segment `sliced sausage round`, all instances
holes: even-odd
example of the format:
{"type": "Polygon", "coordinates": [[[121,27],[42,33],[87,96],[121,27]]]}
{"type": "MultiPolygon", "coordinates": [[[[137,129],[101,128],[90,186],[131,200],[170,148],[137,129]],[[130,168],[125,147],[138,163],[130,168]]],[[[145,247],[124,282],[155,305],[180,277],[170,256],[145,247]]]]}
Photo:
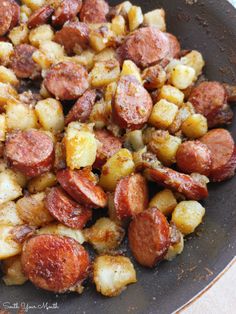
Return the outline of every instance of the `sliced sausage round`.
{"type": "Polygon", "coordinates": [[[33,79],[39,75],[39,68],[37,64],[33,61],[32,56],[33,54],[36,50],[36,48],[30,45],[26,44],[20,44],[15,47],[13,55],[11,59],[11,67],[17,77],[22,78],[29,78],[33,79]]]}
{"type": "Polygon", "coordinates": [[[170,228],[167,220],[165,216],[156,208],[151,208],[140,213],[136,215],[131,223],[130,223],[128,231],[129,246],[133,255],[138,262],[143,266],[149,267],[151,268],[155,266],[157,262],[163,259],[170,245],[170,228]]]}
{"type": "Polygon", "coordinates": [[[20,20],[20,7],[16,1],[14,0],[8,0],[10,3],[11,4],[12,18],[10,26],[10,30],[11,29],[18,25],[20,20]]]}
{"type": "Polygon", "coordinates": [[[54,9],[49,5],[44,5],[44,6],[35,11],[29,18],[29,19],[27,24],[29,29],[34,28],[40,25],[47,24],[45,23],[49,22],[50,18],[52,15],[54,11],[54,9]]]}
{"type": "Polygon", "coordinates": [[[62,170],[57,173],[57,179],[61,185],[64,190],[74,199],[78,202],[88,207],[96,208],[101,207],[105,207],[107,203],[107,195],[100,186],[97,186],[92,177],[93,173],[90,173],[86,168],[82,170],[74,170],[66,169],[62,170]]]}
{"type": "Polygon", "coordinates": [[[166,36],[168,40],[169,44],[169,50],[167,56],[161,61],[161,65],[164,67],[173,59],[178,57],[180,53],[181,49],[180,44],[177,38],[173,34],[169,33],[165,33],[166,36]]]}
{"type": "Polygon", "coordinates": [[[187,141],[183,143],[179,146],[179,147],[176,154],[176,159],[177,165],[180,171],[190,174],[193,173],[199,173],[203,175],[207,176],[210,174],[212,161],[211,158],[211,152],[207,146],[199,141],[187,141]]]}
{"type": "Polygon", "coordinates": [[[46,234],[48,235],[41,235],[35,236],[26,241],[23,247],[21,259],[24,275],[38,287],[47,290],[60,293],[65,292],[79,282],[83,281],[88,275],[90,263],[88,254],[81,244],[75,241],[74,239],[56,235],[46,234]]]}
{"type": "Polygon", "coordinates": [[[13,16],[12,5],[10,1],[8,0],[0,0],[0,36],[4,36],[9,30],[13,22],[13,16]]]}
{"type": "Polygon", "coordinates": [[[86,70],[83,66],[75,64],[71,62],[61,62],[51,67],[52,68],[48,71],[44,80],[44,84],[48,91],[53,94],[57,98],[61,100],[71,100],[76,99],[84,93],[89,86],[88,78],[88,74],[86,70]]]}
{"type": "Polygon", "coordinates": [[[72,228],[78,229],[82,229],[91,218],[92,217],[92,213],[91,209],[88,209],[72,200],[60,187],[53,187],[47,195],[45,199],[45,205],[48,210],[51,214],[53,216],[59,221],[65,225],[72,228]]]}
{"type": "Polygon", "coordinates": [[[215,129],[211,130],[199,140],[206,145],[211,152],[212,158],[212,166],[210,176],[211,181],[217,181],[219,182],[228,179],[233,176],[236,168],[235,157],[235,144],[233,139],[231,135],[227,130],[223,129],[215,129]]]}
{"type": "Polygon", "coordinates": [[[122,76],[118,83],[116,92],[112,108],[113,120],[122,128],[139,129],[147,122],[152,110],[153,105],[151,97],[144,87],[132,76],[122,76]]]}
{"type": "Polygon", "coordinates": [[[49,171],[52,167],[54,159],[54,147],[52,139],[45,133],[41,131],[32,129],[31,130],[21,131],[16,132],[9,134],[6,142],[5,149],[5,155],[11,167],[23,173],[27,176],[32,177],[37,176],[45,172],[49,171]]]}
{"type": "Polygon", "coordinates": [[[86,122],[89,117],[96,99],[96,91],[94,90],[87,90],[76,102],[71,109],[65,118],[65,125],[67,125],[71,122],[73,121],[86,122]]]}
{"type": "Polygon", "coordinates": [[[109,7],[106,1],[102,0],[85,0],[82,7],[79,15],[82,22],[89,23],[103,23],[107,21],[106,16],[109,12],[109,7]]]}
{"type": "Polygon", "coordinates": [[[75,18],[79,12],[82,6],[82,0],[62,0],[60,4],[56,9],[55,12],[52,17],[52,24],[55,26],[61,26],[66,22],[75,18]]]}
{"type": "Polygon", "coordinates": [[[70,22],[70,21],[65,23],[62,29],[55,34],[54,41],[55,41],[64,47],[68,55],[73,54],[74,50],[77,46],[84,48],[89,44],[89,28],[87,24],[79,22],[70,22]]]}
{"type": "Polygon", "coordinates": [[[114,197],[114,204],[117,216],[119,220],[123,220],[128,218],[128,219],[145,210],[148,206],[148,189],[146,179],[140,174],[134,174],[121,179],[118,183],[115,190],[114,197]]]}
{"type": "Polygon", "coordinates": [[[143,68],[153,65],[157,63],[168,56],[169,52],[169,41],[166,35],[162,32],[156,27],[143,27],[133,32],[129,35],[127,37],[123,44],[117,49],[118,56],[121,62],[127,59],[131,60],[139,66],[143,68]]]}
{"type": "Polygon", "coordinates": [[[121,140],[117,137],[116,137],[110,132],[106,130],[97,130],[96,132],[95,130],[95,135],[96,139],[100,142],[100,145],[98,146],[96,158],[95,162],[93,166],[94,167],[99,169],[104,165],[107,160],[122,148],[122,144],[121,140]]]}

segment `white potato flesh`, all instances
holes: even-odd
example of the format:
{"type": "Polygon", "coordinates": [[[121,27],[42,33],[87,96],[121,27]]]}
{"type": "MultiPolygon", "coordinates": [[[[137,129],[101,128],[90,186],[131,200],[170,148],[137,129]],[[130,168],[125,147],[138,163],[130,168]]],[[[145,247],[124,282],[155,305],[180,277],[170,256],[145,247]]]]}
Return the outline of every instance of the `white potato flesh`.
{"type": "Polygon", "coordinates": [[[0,225],[7,225],[14,226],[23,224],[23,222],[18,214],[15,202],[11,201],[10,201],[0,205],[0,225]]]}
{"type": "Polygon", "coordinates": [[[8,258],[16,255],[20,253],[22,249],[22,246],[13,239],[14,226],[2,225],[0,225],[0,260],[8,258]]]}
{"type": "Polygon", "coordinates": [[[6,170],[0,173],[0,204],[2,204],[5,202],[11,201],[17,198],[22,195],[22,190],[21,186],[17,183],[16,179],[10,171],[6,170]]]}
{"type": "Polygon", "coordinates": [[[2,278],[4,282],[7,286],[14,285],[20,285],[24,284],[27,280],[28,279],[24,276],[21,263],[21,256],[19,255],[12,257],[5,259],[2,263],[3,265],[4,277],[2,278]]]}
{"type": "Polygon", "coordinates": [[[155,9],[155,10],[148,12],[145,14],[144,15],[144,25],[147,26],[154,26],[158,28],[160,30],[164,32],[166,31],[166,30],[165,11],[162,9],[155,9]]]}

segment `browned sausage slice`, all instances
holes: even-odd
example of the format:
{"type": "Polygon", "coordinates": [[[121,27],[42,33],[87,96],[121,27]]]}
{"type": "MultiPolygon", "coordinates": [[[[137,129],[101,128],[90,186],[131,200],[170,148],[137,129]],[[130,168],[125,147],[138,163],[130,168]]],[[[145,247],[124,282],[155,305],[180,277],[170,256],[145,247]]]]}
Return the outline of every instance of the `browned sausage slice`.
{"type": "Polygon", "coordinates": [[[31,177],[39,175],[50,170],[53,164],[54,158],[54,147],[52,139],[45,133],[41,131],[32,129],[25,131],[20,131],[9,134],[6,142],[5,149],[5,156],[12,167],[13,168],[20,171],[26,175],[31,177]]]}
{"type": "Polygon", "coordinates": [[[121,179],[118,183],[115,190],[114,197],[114,204],[117,216],[119,220],[123,220],[129,218],[130,218],[143,211],[148,208],[148,190],[147,183],[144,177],[140,174],[134,174],[121,179]]]}
{"type": "Polygon", "coordinates": [[[12,5],[10,1],[8,0],[0,0],[0,36],[4,36],[9,30],[10,29],[13,18],[12,5]]]}
{"type": "Polygon", "coordinates": [[[10,29],[11,29],[18,25],[20,20],[20,7],[16,1],[14,0],[9,0],[9,1],[11,5],[12,17],[11,26],[10,24],[10,29]]]}
{"type": "Polygon", "coordinates": [[[105,207],[107,203],[107,198],[106,194],[100,186],[97,186],[93,179],[93,174],[85,168],[86,169],[80,170],[74,170],[66,169],[62,170],[57,173],[57,178],[59,182],[65,191],[74,199],[78,202],[85,205],[85,206],[94,208],[101,207],[105,207]]]}
{"type": "Polygon", "coordinates": [[[80,20],[86,23],[102,23],[106,22],[106,15],[107,15],[109,11],[109,7],[106,1],[102,0],[85,0],[80,12],[79,17],[80,15],[80,20]]]}
{"type": "Polygon", "coordinates": [[[76,99],[84,93],[86,89],[88,89],[89,85],[88,78],[88,74],[86,70],[83,66],[75,64],[71,62],[61,62],[51,67],[52,68],[48,71],[44,80],[44,84],[48,91],[53,94],[57,98],[61,100],[71,100],[76,99]]]}
{"type": "Polygon", "coordinates": [[[160,167],[156,168],[150,168],[145,170],[145,175],[150,179],[154,181],[162,186],[169,188],[182,194],[188,199],[193,200],[200,200],[208,197],[208,191],[205,183],[200,182],[188,175],[180,173],[172,169],[165,167],[160,167]]]}
{"type": "Polygon", "coordinates": [[[89,29],[87,24],[79,22],[70,22],[70,21],[65,23],[62,29],[55,34],[54,41],[55,41],[63,46],[68,54],[73,54],[74,50],[77,46],[84,48],[89,44],[89,29]]]}
{"type": "Polygon", "coordinates": [[[39,75],[39,68],[32,58],[33,53],[36,51],[36,48],[30,45],[26,44],[20,44],[15,47],[13,57],[12,55],[11,63],[11,67],[12,69],[15,73],[17,77],[22,78],[29,78],[33,79],[39,75]]]}
{"type": "Polygon", "coordinates": [[[52,17],[52,24],[55,26],[61,26],[66,22],[69,20],[71,20],[76,17],[80,10],[82,6],[82,0],[62,0],[62,1],[55,11],[54,15],[52,17]]]}
{"type": "Polygon", "coordinates": [[[213,181],[217,181],[219,182],[228,179],[233,176],[236,168],[235,153],[235,144],[233,139],[231,135],[227,130],[223,129],[215,129],[210,131],[199,140],[206,145],[211,152],[212,158],[212,168],[210,174],[210,179],[213,181]]]}
{"type": "Polygon", "coordinates": [[[137,261],[143,266],[150,267],[154,267],[158,261],[162,260],[166,253],[170,245],[170,230],[168,222],[165,216],[156,208],[151,208],[140,213],[136,215],[132,221],[129,226],[128,233],[129,245],[132,253],[137,261]]]}
{"type": "Polygon", "coordinates": [[[153,65],[157,63],[168,56],[170,47],[169,46],[169,41],[166,35],[155,27],[145,27],[137,30],[128,35],[126,39],[122,45],[117,49],[118,56],[121,62],[127,59],[129,59],[136,63],[139,66],[143,68],[153,65]]]}
{"type": "Polygon", "coordinates": [[[122,128],[139,129],[147,122],[152,110],[152,100],[149,94],[143,86],[132,76],[122,76],[118,83],[113,105],[112,110],[113,118],[114,122],[122,128]]]}
{"type": "Polygon", "coordinates": [[[94,167],[99,169],[104,165],[108,158],[112,156],[122,148],[122,144],[121,140],[117,137],[116,137],[110,132],[106,130],[97,130],[96,132],[95,130],[95,135],[96,139],[100,142],[100,145],[98,146],[96,159],[94,165],[93,164],[94,167]]]}
{"type": "Polygon", "coordinates": [[[44,6],[35,11],[29,18],[28,23],[28,27],[29,29],[34,28],[40,25],[46,24],[48,22],[54,11],[54,9],[49,5],[44,5],[44,6]]]}
{"type": "Polygon", "coordinates": [[[200,174],[208,176],[210,174],[212,161],[211,160],[211,152],[207,146],[199,141],[186,141],[180,145],[177,151],[176,158],[177,165],[180,171],[190,174],[193,173],[200,173],[200,174]]]}
{"type": "Polygon", "coordinates": [[[161,61],[161,65],[164,67],[173,59],[178,57],[180,53],[181,49],[180,44],[177,38],[173,34],[169,33],[165,33],[166,36],[168,40],[169,44],[169,51],[167,56],[161,61]]]}
{"type": "Polygon", "coordinates": [[[236,86],[234,85],[227,84],[223,84],[224,88],[226,89],[227,95],[227,101],[230,102],[236,102],[236,86]]]}
{"type": "Polygon", "coordinates": [[[94,90],[87,90],[76,102],[65,118],[65,125],[66,125],[73,121],[86,122],[86,121],[89,117],[96,99],[96,91],[94,90]]]}
{"type": "Polygon", "coordinates": [[[79,282],[83,281],[88,275],[90,263],[88,254],[81,244],[75,241],[74,239],[55,235],[51,235],[39,235],[31,238],[24,244],[21,259],[24,275],[38,287],[47,290],[61,293],[66,291],[79,282]]]}
{"type": "Polygon", "coordinates": [[[65,225],[72,228],[78,229],[82,229],[91,218],[92,217],[92,213],[91,209],[88,209],[79,204],[74,201],[59,187],[53,187],[47,195],[45,199],[45,205],[49,212],[59,221],[65,225]]]}

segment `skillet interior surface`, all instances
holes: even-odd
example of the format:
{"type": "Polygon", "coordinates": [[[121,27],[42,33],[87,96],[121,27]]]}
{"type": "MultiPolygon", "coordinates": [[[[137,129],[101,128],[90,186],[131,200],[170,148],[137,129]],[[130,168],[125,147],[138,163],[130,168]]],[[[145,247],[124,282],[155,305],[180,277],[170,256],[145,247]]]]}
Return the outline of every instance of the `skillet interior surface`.
{"type": "MultiPolygon", "coordinates": [[[[72,294],[58,296],[35,288],[30,283],[17,287],[7,287],[0,283],[0,309],[4,302],[15,303],[26,303],[30,306],[35,306],[34,310],[29,308],[29,313],[94,313],[99,314],[104,313],[108,314],[133,313],[139,314],[164,313],[170,313],[185,303],[214,279],[232,259],[236,252],[236,178],[221,184],[209,185],[210,196],[204,203],[206,210],[206,215],[204,219],[204,223],[192,237],[186,240],[184,252],[172,262],[163,262],[153,270],[144,269],[135,264],[138,280],[137,284],[129,286],[127,290],[118,297],[109,299],[103,297],[96,293],[93,286],[88,285],[82,295],[72,294]],[[55,302],[59,308],[46,310],[46,305],[50,306],[55,302]]],[[[197,49],[203,53],[206,63],[205,75],[211,80],[225,81],[231,83],[236,83],[236,10],[225,1],[219,0],[190,1],[178,0],[155,0],[141,1],[136,0],[132,3],[142,6],[144,12],[159,7],[166,9],[168,30],[174,33],[179,38],[184,49],[197,49]]],[[[230,130],[236,140],[236,117],[230,130]]],[[[116,4],[122,1],[109,1],[111,5],[116,4]]],[[[10,310],[11,313],[16,313],[16,310],[10,310]]]]}

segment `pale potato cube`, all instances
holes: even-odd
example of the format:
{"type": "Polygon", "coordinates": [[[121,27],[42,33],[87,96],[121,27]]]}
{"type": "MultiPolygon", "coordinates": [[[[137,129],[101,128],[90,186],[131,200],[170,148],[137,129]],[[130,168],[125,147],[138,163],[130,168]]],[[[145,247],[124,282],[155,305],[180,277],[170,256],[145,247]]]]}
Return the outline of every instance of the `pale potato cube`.
{"type": "Polygon", "coordinates": [[[116,10],[117,14],[119,14],[126,18],[127,18],[128,14],[128,13],[130,10],[132,6],[132,3],[129,1],[125,1],[121,3],[116,6],[116,10]]]}
{"type": "Polygon", "coordinates": [[[115,82],[113,82],[111,83],[106,86],[104,98],[105,98],[105,102],[111,102],[113,98],[115,95],[117,87],[117,83],[115,82]]]}
{"type": "Polygon", "coordinates": [[[44,99],[49,98],[51,98],[52,95],[50,94],[42,82],[40,89],[40,94],[44,99]]]}
{"type": "Polygon", "coordinates": [[[181,58],[181,63],[188,66],[192,67],[195,71],[196,77],[198,77],[201,73],[202,75],[202,70],[205,65],[205,62],[201,53],[195,50],[192,51],[181,58]]]}
{"type": "Polygon", "coordinates": [[[45,189],[53,186],[56,185],[57,181],[55,174],[51,172],[46,172],[41,175],[31,179],[28,183],[27,187],[29,192],[33,194],[35,193],[44,191],[45,189]]]}
{"type": "Polygon", "coordinates": [[[95,52],[90,49],[85,49],[80,55],[76,56],[70,57],[70,61],[75,63],[78,64],[85,66],[88,69],[86,70],[91,70],[94,64],[94,60],[95,52]]]}
{"type": "Polygon", "coordinates": [[[0,225],[5,225],[14,226],[23,224],[23,222],[18,214],[15,202],[11,201],[10,201],[0,205],[0,225]]]}
{"type": "Polygon", "coordinates": [[[8,130],[12,130],[17,129],[24,130],[32,128],[37,128],[38,124],[36,115],[35,110],[28,105],[23,103],[17,102],[11,102],[9,101],[6,107],[6,118],[7,128],[8,130]]]}
{"type": "Polygon", "coordinates": [[[120,149],[118,152],[108,159],[104,166],[102,167],[102,171],[100,179],[100,184],[105,190],[112,191],[114,190],[118,181],[122,178],[130,174],[134,171],[135,166],[134,164],[132,155],[130,151],[126,149],[120,149]]]}
{"type": "Polygon", "coordinates": [[[109,61],[99,62],[95,63],[94,67],[90,73],[91,81],[91,85],[96,88],[103,87],[113,82],[118,80],[120,73],[120,66],[118,61],[116,60],[107,60],[109,61]]]}
{"type": "Polygon", "coordinates": [[[181,128],[182,123],[191,115],[192,115],[195,113],[195,109],[194,108],[190,102],[189,102],[182,104],[179,109],[176,115],[175,119],[169,128],[169,132],[173,134],[174,134],[180,130],[181,128]]]}
{"type": "Polygon", "coordinates": [[[195,201],[182,201],[177,205],[172,214],[172,221],[180,231],[182,233],[185,235],[192,233],[202,221],[203,217],[205,214],[205,209],[199,202],[195,201]]]}
{"type": "Polygon", "coordinates": [[[52,234],[64,236],[72,238],[81,244],[83,244],[85,240],[82,230],[77,229],[73,229],[63,225],[63,224],[58,223],[54,223],[46,226],[37,230],[37,234],[52,234]]]}
{"type": "Polygon", "coordinates": [[[83,230],[83,233],[87,242],[89,242],[95,249],[98,253],[106,253],[115,249],[120,245],[124,237],[125,233],[124,229],[122,228],[110,219],[105,217],[98,219],[95,224],[91,227],[83,230]]]}
{"type": "Polygon", "coordinates": [[[43,24],[31,30],[29,34],[29,40],[32,45],[36,47],[39,47],[40,43],[45,41],[49,41],[53,40],[54,34],[54,33],[50,25],[46,24],[43,24]]]}
{"type": "Polygon", "coordinates": [[[129,284],[134,283],[137,281],[136,277],[136,273],[132,263],[129,258],[122,256],[115,256],[103,255],[105,256],[100,256],[95,259],[94,264],[94,273],[93,277],[96,287],[97,291],[106,296],[111,297],[119,295],[126,287],[129,284]]]}
{"type": "Polygon", "coordinates": [[[115,39],[115,34],[111,29],[111,23],[106,23],[102,24],[95,25],[97,24],[90,25],[90,32],[89,37],[90,45],[96,52],[100,52],[101,51],[107,47],[111,46],[115,39]]]}
{"type": "Polygon", "coordinates": [[[11,41],[14,45],[15,46],[21,44],[28,43],[29,30],[26,24],[22,24],[18,26],[13,28],[9,33],[8,36],[11,41]]]}
{"type": "Polygon", "coordinates": [[[199,138],[207,133],[208,129],[207,119],[202,115],[200,114],[192,114],[194,115],[190,115],[183,123],[181,127],[182,132],[188,137],[191,138],[195,139],[199,138]]]}
{"type": "Polygon", "coordinates": [[[0,260],[8,258],[16,255],[20,253],[22,249],[22,246],[14,240],[14,234],[13,234],[15,227],[13,226],[4,225],[0,225],[0,260]]]}
{"type": "Polygon", "coordinates": [[[164,258],[165,260],[172,261],[175,257],[183,252],[184,246],[184,238],[181,232],[180,234],[179,232],[180,236],[180,241],[174,244],[171,244],[168,249],[167,253],[164,258]]]}
{"type": "Polygon", "coordinates": [[[126,147],[127,147],[131,150],[138,151],[144,148],[144,145],[142,131],[140,130],[129,131],[125,136],[125,143],[126,147]]]}
{"type": "Polygon", "coordinates": [[[2,172],[6,170],[7,170],[8,166],[7,167],[7,163],[4,159],[0,159],[0,172],[2,172]]]}
{"type": "Polygon", "coordinates": [[[5,114],[1,114],[0,117],[0,141],[5,141],[6,137],[6,118],[5,114]]]}
{"type": "MultiPolygon", "coordinates": [[[[89,119],[90,122],[94,123],[95,127],[98,128],[102,128],[108,124],[106,123],[108,123],[112,113],[111,101],[106,101],[105,103],[102,99],[101,101],[95,103],[95,105],[94,105],[91,113],[89,119]]],[[[115,81],[114,83],[116,84],[115,81]]]]}
{"type": "Polygon", "coordinates": [[[35,111],[39,120],[39,122],[45,130],[54,132],[55,133],[63,131],[64,127],[64,117],[62,105],[58,100],[52,98],[48,98],[37,102],[36,106],[35,107],[35,111]]]}
{"type": "Polygon", "coordinates": [[[116,53],[114,49],[109,47],[107,48],[106,48],[94,56],[94,61],[95,63],[98,62],[108,61],[112,59],[115,59],[115,55],[116,53]]]}
{"type": "Polygon", "coordinates": [[[38,9],[44,5],[45,3],[46,5],[46,0],[22,0],[23,3],[27,6],[33,11],[37,10],[38,9]]]}
{"type": "Polygon", "coordinates": [[[111,30],[118,36],[124,36],[126,32],[126,23],[124,17],[122,15],[118,15],[116,16],[112,19],[111,30]]]}
{"type": "Polygon", "coordinates": [[[184,93],[175,87],[170,85],[165,85],[160,89],[159,98],[160,99],[164,99],[179,106],[184,102],[184,93]]]}
{"type": "Polygon", "coordinates": [[[177,205],[177,201],[172,191],[168,189],[164,189],[156,194],[151,200],[149,204],[149,206],[150,208],[155,207],[159,210],[166,216],[170,215],[173,211],[177,205]]]}
{"type": "Polygon", "coordinates": [[[145,26],[154,26],[158,28],[160,30],[164,32],[166,32],[166,25],[165,16],[165,12],[162,8],[160,9],[156,9],[145,14],[144,15],[144,21],[143,21],[145,26]]]}
{"type": "Polygon", "coordinates": [[[27,23],[29,18],[32,13],[32,11],[29,7],[25,5],[21,5],[20,8],[20,22],[21,24],[25,24],[27,23]]]}
{"type": "Polygon", "coordinates": [[[21,256],[19,255],[17,256],[11,257],[7,259],[5,259],[2,263],[4,274],[3,278],[2,278],[4,282],[7,286],[14,285],[20,285],[24,284],[27,280],[28,279],[24,276],[21,263],[21,256]]]}
{"type": "Polygon", "coordinates": [[[0,82],[10,84],[14,86],[18,86],[19,84],[19,82],[15,74],[11,69],[7,68],[4,66],[0,66],[0,82]]]}
{"type": "Polygon", "coordinates": [[[64,47],[55,42],[48,40],[44,40],[46,41],[41,41],[39,45],[39,50],[46,56],[49,61],[50,59],[53,64],[58,62],[62,60],[65,55],[64,48],[64,47]]]}
{"type": "Polygon", "coordinates": [[[130,31],[134,31],[136,29],[143,23],[143,19],[144,19],[141,7],[136,6],[132,6],[129,11],[128,14],[129,27],[130,31]]]}
{"type": "Polygon", "coordinates": [[[178,111],[178,107],[173,103],[169,102],[165,99],[161,99],[160,101],[155,104],[152,110],[152,112],[149,118],[149,123],[157,128],[163,129],[167,129],[172,123],[173,122],[178,111]]]}
{"type": "Polygon", "coordinates": [[[132,75],[141,83],[142,83],[142,79],[141,77],[140,70],[133,61],[129,60],[125,60],[122,67],[121,76],[132,75]]]}
{"type": "Polygon", "coordinates": [[[0,204],[2,204],[5,202],[7,202],[15,199],[22,195],[22,190],[20,186],[17,182],[15,177],[14,177],[10,171],[6,170],[0,173],[0,204]]]}
{"type": "Polygon", "coordinates": [[[16,101],[18,95],[16,91],[11,85],[3,83],[0,82],[0,107],[3,111],[5,108],[6,104],[10,101],[16,101]]]}
{"type": "Polygon", "coordinates": [[[18,184],[23,188],[26,186],[28,178],[22,173],[20,171],[14,170],[13,172],[13,170],[8,168],[7,170],[15,179],[18,184]]]}
{"type": "Polygon", "coordinates": [[[53,62],[52,61],[52,60],[47,57],[49,56],[47,56],[39,50],[37,50],[33,53],[32,57],[33,61],[38,64],[41,68],[42,69],[44,70],[49,69],[53,62]]]}
{"type": "Polygon", "coordinates": [[[8,42],[2,42],[4,41],[0,42],[0,63],[5,66],[9,64],[10,60],[11,57],[14,52],[14,49],[12,44],[8,42]]]}
{"type": "Polygon", "coordinates": [[[177,88],[181,90],[183,90],[187,88],[195,81],[196,77],[196,73],[194,69],[194,68],[184,65],[180,64],[173,68],[170,78],[172,84],[177,88]]]}
{"type": "Polygon", "coordinates": [[[35,194],[29,196],[25,196],[17,201],[16,205],[18,214],[23,221],[27,224],[31,226],[41,226],[45,225],[54,220],[54,219],[46,208],[45,206],[45,202],[44,202],[46,194],[43,192],[35,194]]]}

